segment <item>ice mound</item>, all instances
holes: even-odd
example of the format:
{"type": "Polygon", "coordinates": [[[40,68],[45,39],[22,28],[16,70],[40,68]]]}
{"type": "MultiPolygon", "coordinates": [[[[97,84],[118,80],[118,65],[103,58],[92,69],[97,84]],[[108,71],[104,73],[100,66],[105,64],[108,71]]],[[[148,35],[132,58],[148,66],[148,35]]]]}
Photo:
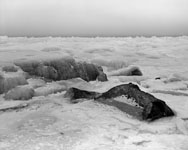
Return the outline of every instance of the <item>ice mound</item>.
{"type": "Polygon", "coordinates": [[[123,68],[118,70],[112,71],[107,74],[110,76],[142,76],[142,73],[138,67],[134,66],[131,66],[127,68],[123,68]]]}
{"type": "Polygon", "coordinates": [[[4,93],[15,87],[19,85],[24,85],[28,83],[24,75],[18,74],[3,74],[1,75],[0,73],[0,94],[4,93]]]}
{"type": "Polygon", "coordinates": [[[94,59],[90,61],[93,63],[101,66],[105,66],[108,67],[109,70],[116,70],[122,68],[124,68],[129,66],[129,63],[123,60],[111,59],[112,60],[100,59],[94,59]]]}
{"type": "Polygon", "coordinates": [[[24,86],[18,86],[12,89],[5,94],[4,98],[7,100],[27,100],[31,99],[34,95],[34,91],[33,88],[29,87],[31,86],[26,85],[24,86]]]}
{"type": "Polygon", "coordinates": [[[72,58],[63,58],[59,59],[52,59],[40,61],[35,60],[31,61],[20,61],[15,62],[16,65],[20,67],[21,67],[22,70],[32,75],[43,77],[47,79],[54,80],[65,80],[79,77],[87,81],[90,81],[98,79],[98,80],[103,81],[107,81],[107,78],[103,71],[102,67],[92,64],[84,62],[77,62],[72,58]]]}

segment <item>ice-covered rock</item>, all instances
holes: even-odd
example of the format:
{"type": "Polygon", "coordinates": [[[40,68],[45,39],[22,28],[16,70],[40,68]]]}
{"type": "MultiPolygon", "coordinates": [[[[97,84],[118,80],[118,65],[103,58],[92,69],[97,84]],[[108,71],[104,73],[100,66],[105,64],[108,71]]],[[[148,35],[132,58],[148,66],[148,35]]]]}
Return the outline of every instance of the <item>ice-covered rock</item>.
{"type": "Polygon", "coordinates": [[[47,79],[57,80],[58,76],[58,73],[56,69],[55,68],[51,66],[39,65],[36,69],[36,71],[38,75],[47,79]]]}
{"type": "Polygon", "coordinates": [[[96,80],[98,77],[98,80],[104,81],[108,80],[107,79],[103,71],[102,67],[90,63],[82,62],[76,62],[74,59],[70,58],[63,58],[59,59],[55,59],[40,61],[35,60],[31,61],[23,61],[15,62],[16,65],[20,67],[21,67],[22,70],[32,75],[43,77],[47,79],[56,80],[65,80],[79,77],[87,81],[89,81],[96,80]]]}

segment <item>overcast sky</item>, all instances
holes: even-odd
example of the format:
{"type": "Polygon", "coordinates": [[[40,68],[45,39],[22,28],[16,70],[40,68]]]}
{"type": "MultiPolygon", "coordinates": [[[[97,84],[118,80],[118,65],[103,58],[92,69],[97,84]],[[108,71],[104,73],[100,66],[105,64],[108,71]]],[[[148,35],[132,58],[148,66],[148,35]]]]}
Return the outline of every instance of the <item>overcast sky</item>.
{"type": "Polygon", "coordinates": [[[0,0],[0,35],[17,36],[133,36],[137,35],[148,36],[179,35],[188,35],[188,0],[0,0]]]}

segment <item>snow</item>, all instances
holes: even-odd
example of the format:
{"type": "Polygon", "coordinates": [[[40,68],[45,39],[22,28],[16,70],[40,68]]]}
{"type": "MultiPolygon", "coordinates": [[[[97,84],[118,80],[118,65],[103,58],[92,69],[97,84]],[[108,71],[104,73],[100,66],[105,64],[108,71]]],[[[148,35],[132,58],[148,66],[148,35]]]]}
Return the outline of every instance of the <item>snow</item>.
{"type": "MultiPolygon", "coordinates": [[[[0,37],[0,67],[11,65],[14,61],[23,60],[39,60],[51,58],[72,57],[78,60],[92,62],[103,66],[104,70],[107,74],[123,69],[130,66],[137,66],[142,72],[144,76],[109,76],[109,81],[105,82],[93,81],[88,83],[80,79],[76,79],[47,83],[41,79],[35,78],[27,79],[28,84],[39,92],[31,100],[25,101],[7,101],[3,98],[4,94],[0,94],[0,109],[12,107],[20,105],[28,105],[24,108],[16,111],[12,110],[5,112],[0,111],[0,149],[5,150],[41,150],[45,149],[54,150],[142,150],[188,150],[188,72],[187,68],[188,60],[188,37],[183,36],[181,37],[154,37],[148,38],[144,37],[108,38],[78,38],[74,37],[70,38],[53,37],[33,38],[20,37],[16,38],[4,37],[0,37]],[[140,121],[129,115],[113,107],[98,103],[93,100],[81,100],[76,104],[71,104],[68,98],[64,98],[65,90],[70,87],[75,87],[99,92],[103,92],[118,84],[134,82],[143,90],[152,94],[158,98],[164,100],[176,113],[175,117],[164,118],[151,122],[140,121]]],[[[7,78],[26,77],[19,69],[18,72],[5,72],[1,69],[0,73],[7,78]]],[[[125,97],[121,97],[116,99],[130,103],[132,102],[125,97]]]]}

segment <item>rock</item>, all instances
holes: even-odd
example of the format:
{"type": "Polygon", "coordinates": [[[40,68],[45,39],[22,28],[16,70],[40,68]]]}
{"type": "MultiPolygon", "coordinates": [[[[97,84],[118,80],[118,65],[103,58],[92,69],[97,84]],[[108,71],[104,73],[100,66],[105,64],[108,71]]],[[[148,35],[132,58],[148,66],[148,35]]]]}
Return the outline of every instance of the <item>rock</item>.
{"type": "Polygon", "coordinates": [[[99,102],[112,106],[114,106],[125,112],[134,116],[138,118],[138,119],[149,120],[154,120],[163,117],[174,116],[174,112],[172,111],[170,107],[167,106],[165,102],[156,98],[152,95],[143,91],[141,91],[137,85],[130,83],[129,84],[125,84],[117,86],[112,88],[106,92],[102,93],[97,93],[97,92],[81,90],[76,88],[70,88],[65,95],[66,97],[70,97],[73,102],[75,100],[73,99],[85,98],[90,99],[94,99],[99,102]],[[128,103],[120,102],[113,99],[115,98],[122,95],[126,96],[128,99],[132,99],[137,103],[139,107],[134,107],[131,105],[126,104],[128,103]]]}
{"type": "Polygon", "coordinates": [[[73,100],[82,98],[93,99],[99,94],[100,96],[100,94],[95,92],[83,90],[72,87],[73,88],[71,88],[68,90],[67,91],[65,94],[65,97],[68,97],[72,99],[73,100]]]}
{"type": "Polygon", "coordinates": [[[157,101],[154,101],[145,105],[142,115],[143,115],[143,119],[146,120],[153,120],[163,117],[170,116],[174,116],[174,114],[170,107],[168,107],[164,101],[160,100],[155,100],[157,101]]]}
{"type": "Polygon", "coordinates": [[[15,62],[15,65],[19,66],[22,70],[32,75],[43,77],[47,79],[54,80],[65,80],[79,77],[86,81],[92,81],[97,79],[97,78],[102,81],[107,81],[107,78],[106,78],[104,73],[102,67],[92,64],[84,62],[76,62],[74,59],[70,58],[63,58],[61,59],[50,60],[40,61],[33,61],[15,62]]]}
{"type": "Polygon", "coordinates": [[[7,92],[4,97],[6,100],[27,100],[31,99],[34,95],[34,90],[30,87],[26,85],[27,86],[20,86],[16,87],[13,89],[7,92]]]}
{"type": "Polygon", "coordinates": [[[142,118],[145,120],[154,120],[162,117],[169,116],[173,116],[174,114],[172,110],[167,106],[165,102],[156,98],[152,95],[148,93],[141,91],[138,86],[131,83],[127,84],[125,84],[117,86],[104,93],[99,97],[97,98],[108,99],[113,98],[119,96],[124,95],[128,98],[134,99],[138,104],[139,106],[143,107],[143,109],[142,118]]]}

